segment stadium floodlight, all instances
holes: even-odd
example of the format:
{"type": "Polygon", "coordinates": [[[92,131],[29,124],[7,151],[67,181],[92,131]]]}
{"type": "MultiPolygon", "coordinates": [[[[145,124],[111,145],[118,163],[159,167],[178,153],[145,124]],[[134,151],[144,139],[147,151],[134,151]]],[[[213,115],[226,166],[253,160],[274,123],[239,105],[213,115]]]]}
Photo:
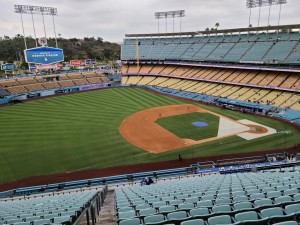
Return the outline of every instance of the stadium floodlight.
{"type": "Polygon", "coordinates": [[[181,21],[182,17],[185,17],[185,10],[179,10],[175,11],[171,11],[159,12],[155,12],[155,19],[157,19],[158,21],[158,34],[159,32],[159,20],[161,19],[166,19],[166,34],[167,32],[167,22],[168,18],[173,18],[173,34],[174,32],[174,22],[175,18],[180,18],[180,33],[181,31],[181,21]]]}
{"type": "Polygon", "coordinates": [[[249,21],[249,25],[250,25],[251,19],[251,9],[259,7],[259,12],[258,25],[259,27],[261,11],[261,7],[269,6],[269,11],[268,22],[268,26],[269,24],[271,8],[272,5],[279,5],[280,7],[278,23],[278,27],[280,23],[281,9],[281,5],[287,3],[287,0],[246,0],[246,7],[250,9],[249,21]]]}
{"type": "MultiPolygon", "coordinates": [[[[23,21],[22,14],[31,14],[32,18],[33,28],[34,30],[35,40],[37,40],[34,23],[33,14],[42,15],[43,24],[45,37],[47,37],[46,30],[45,26],[44,15],[48,15],[52,16],[53,23],[55,36],[56,46],[57,48],[57,42],[56,31],[55,27],[54,16],[57,16],[57,8],[51,7],[38,6],[26,5],[14,5],[14,12],[20,14],[21,16],[22,26],[24,38],[25,40],[25,35],[23,21]]],[[[26,43],[25,45],[26,49],[27,49],[26,43]]],[[[36,41],[36,45],[37,47],[37,43],[36,41]]]]}
{"type": "Polygon", "coordinates": [[[246,7],[249,8],[264,7],[264,6],[277,5],[286,4],[287,2],[287,0],[247,0],[246,3],[246,7]]]}
{"type": "Polygon", "coordinates": [[[14,5],[14,7],[15,13],[30,14],[48,15],[53,15],[53,16],[57,15],[57,8],[49,7],[40,6],[24,5],[14,5]]]}

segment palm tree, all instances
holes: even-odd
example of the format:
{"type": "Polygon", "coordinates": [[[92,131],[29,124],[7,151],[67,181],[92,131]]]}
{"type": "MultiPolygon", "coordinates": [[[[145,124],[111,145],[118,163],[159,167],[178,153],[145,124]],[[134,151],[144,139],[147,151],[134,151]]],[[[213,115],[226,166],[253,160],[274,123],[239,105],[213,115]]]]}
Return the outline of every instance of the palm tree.
{"type": "Polygon", "coordinates": [[[217,30],[220,25],[218,21],[215,25],[215,26],[217,30]]]}

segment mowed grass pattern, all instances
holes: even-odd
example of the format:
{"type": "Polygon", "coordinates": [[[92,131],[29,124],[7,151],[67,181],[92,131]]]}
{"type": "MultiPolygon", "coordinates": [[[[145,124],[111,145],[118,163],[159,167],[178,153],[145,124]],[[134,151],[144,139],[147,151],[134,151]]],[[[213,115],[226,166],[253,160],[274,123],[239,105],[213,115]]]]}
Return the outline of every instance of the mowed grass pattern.
{"type": "Polygon", "coordinates": [[[194,103],[199,106],[234,119],[248,119],[277,129],[279,133],[274,135],[250,141],[246,141],[237,137],[228,138],[217,141],[189,147],[159,154],[151,154],[135,147],[124,140],[118,132],[119,125],[126,117],[138,111],[159,106],[189,103],[182,100],[154,94],[145,90],[132,88],[115,88],[62,96],[58,96],[6,107],[0,108],[0,182],[17,180],[25,177],[82,170],[148,162],[161,161],[176,159],[179,152],[186,158],[191,157],[217,155],[251,151],[257,151],[287,147],[299,143],[299,133],[292,127],[274,120],[220,109],[194,103]],[[289,130],[290,134],[279,132],[289,130]]]}
{"type": "Polygon", "coordinates": [[[157,119],[156,123],[163,127],[177,136],[181,138],[196,140],[201,140],[217,136],[219,124],[219,117],[209,113],[203,113],[195,112],[191,113],[173,116],[157,119]],[[207,126],[201,127],[197,127],[193,125],[193,122],[200,122],[198,121],[207,123],[207,126]]]}

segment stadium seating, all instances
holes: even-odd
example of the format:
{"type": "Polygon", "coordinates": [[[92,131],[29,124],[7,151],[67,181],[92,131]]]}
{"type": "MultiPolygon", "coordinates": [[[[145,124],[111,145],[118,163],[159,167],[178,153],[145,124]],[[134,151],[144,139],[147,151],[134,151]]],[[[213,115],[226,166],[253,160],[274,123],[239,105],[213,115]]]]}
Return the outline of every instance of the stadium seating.
{"type": "MultiPolygon", "coordinates": [[[[289,170],[285,170],[284,173],[275,170],[262,173],[244,173],[198,177],[162,182],[148,186],[133,186],[118,188],[115,191],[116,210],[120,211],[123,209],[129,213],[117,214],[117,218],[121,225],[128,219],[139,218],[141,224],[164,224],[168,223],[181,224],[199,224],[195,222],[199,220],[200,224],[231,224],[235,223],[250,224],[267,224],[286,221],[296,221],[300,213],[300,199],[296,196],[300,195],[299,190],[292,187],[299,184],[300,177],[298,172],[289,172],[289,170]],[[146,209],[140,209],[141,206],[146,209]]],[[[296,171],[300,169],[298,165],[296,171]]]]}
{"type": "Polygon", "coordinates": [[[300,116],[292,110],[300,110],[300,97],[298,92],[300,79],[299,74],[294,72],[286,72],[273,70],[258,70],[253,67],[235,69],[228,68],[216,68],[212,65],[201,66],[202,62],[214,63],[215,62],[227,63],[260,64],[271,64],[271,68],[276,64],[280,64],[299,65],[300,61],[299,33],[289,33],[281,32],[279,33],[253,33],[233,35],[232,34],[186,37],[174,37],[142,38],[134,39],[126,38],[122,47],[122,53],[121,60],[137,60],[136,51],[139,50],[138,58],[142,60],[161,61],[168,61],[161,64],[141,64],[139,68],[134,65],[128,65],[124,64],[122,67],[122,83],[128,85],[146,85],[160,91],[182,97],[186,97],[205,102],[211,102],[216,101],[220,98],[231,99],[236,100],[244,104],[260,104],[259,106],[267,110],[271,109],[284,110],[288,115],[277,113],[273,116],[281,118],[288,119],[296,123],[300,123],[300,116]],[[186,61],[196,63],[200,66],[169,63],[169,61],[186,61]],[[135,75],[141,75],[141,78],[134,78],[135,75]],[[178,80],[181,76],[183,80],[178,80]]]}
{"type": "Polygon", "coordinates": [[[216,36],[209,36],[182,38],[175,37],[169,38],[151,38],[125,39],[122,49],[122,60],[132,60],[136,59],[137,48],[139,53],[138,58],[142,60],[169,60],[206,61],[231,62],[252,62],[259,63],[263,62],[270,63],[276,63],[299,64],[299,33],[260,33],[256,34],[248,34],[216,36]]]}
{"type": "Polygon", "coordinates": [[[23,225],[32,225],[59,224],[72,224],[80,215],[89,203],[98,195],[98,191],[90,191],[86,190],[88,191],[57,194],[41,196],[36,196],[31,198],[19,199],[12,199],[8,201],[0,201],[0,224],[23,225]]]}
{"type": "Polygon", "coordinates": [[[293,73],[269,71],[248,70],[221,68],[213,68],[189,66],[161,65],[142,65],[140,73],[135,65],[127,65],[127,70],[132,73],[123,74],[123,83],[129,85],[143,85],[158,86],[166,88],[170,88],[176,90],[208,95],[215,97],[229,98],[249,102],[256,102],[261,104],[294,109],[296,110],[300,107],[298,103],[300,99],[299,95],[293,92],[298,89],[300,78],[297,73],[293,73]],[[276,90],[280,88],[283,90],[276,90]],[[158,76],[163,75],[164,77],[158,76]]]}
{"type": "Polygon", "coordinates": [[[22,78],[7,80],[0,80],[0,88],[4,89],[13,95],[16,94],[20,94],[45,90],[54,89],[59,89],[63,87],[82,86],[80,85],[96,84],[110,82],[102,73],[88,72],[87,73],[77,74],[52,75],[41,76],[37,76],[30,78],[22,78]]]}

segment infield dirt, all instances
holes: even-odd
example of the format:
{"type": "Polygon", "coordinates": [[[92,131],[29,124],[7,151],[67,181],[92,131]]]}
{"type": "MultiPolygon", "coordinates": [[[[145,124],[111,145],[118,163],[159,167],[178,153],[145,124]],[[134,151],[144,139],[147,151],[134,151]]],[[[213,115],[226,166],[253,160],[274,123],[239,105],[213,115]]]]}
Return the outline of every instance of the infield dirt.
{"type": "MultiPolygon", "coordinates": [[[[220,117],[224,117],[220,115],[188,103],[183,105],[174,105],[158,107],[153,108],[137,112],[124,119],[119,127],[119,131],[125,140],[139,148],[147,151],[153,153],[159,153],[181,148],[197,144],[199,144],[224,138],[236,135],[237,133],[231,133],[227,135],[220,137],[215,137],[209,138],[202,140],[197,141],[189,139],[184,139],[179,137],[155,123],[156,119],[167,117],[183,114],[191,113],[196,112],[201,112],[210,113],[220,117]]],[[[252,131],[251,130],[250,126],[248,131],[252,131]]],[[[231,121],[238,122],[233,120],[231,121]]],[[[230,120],[232,119],[226,118],[230,120]]]]}

